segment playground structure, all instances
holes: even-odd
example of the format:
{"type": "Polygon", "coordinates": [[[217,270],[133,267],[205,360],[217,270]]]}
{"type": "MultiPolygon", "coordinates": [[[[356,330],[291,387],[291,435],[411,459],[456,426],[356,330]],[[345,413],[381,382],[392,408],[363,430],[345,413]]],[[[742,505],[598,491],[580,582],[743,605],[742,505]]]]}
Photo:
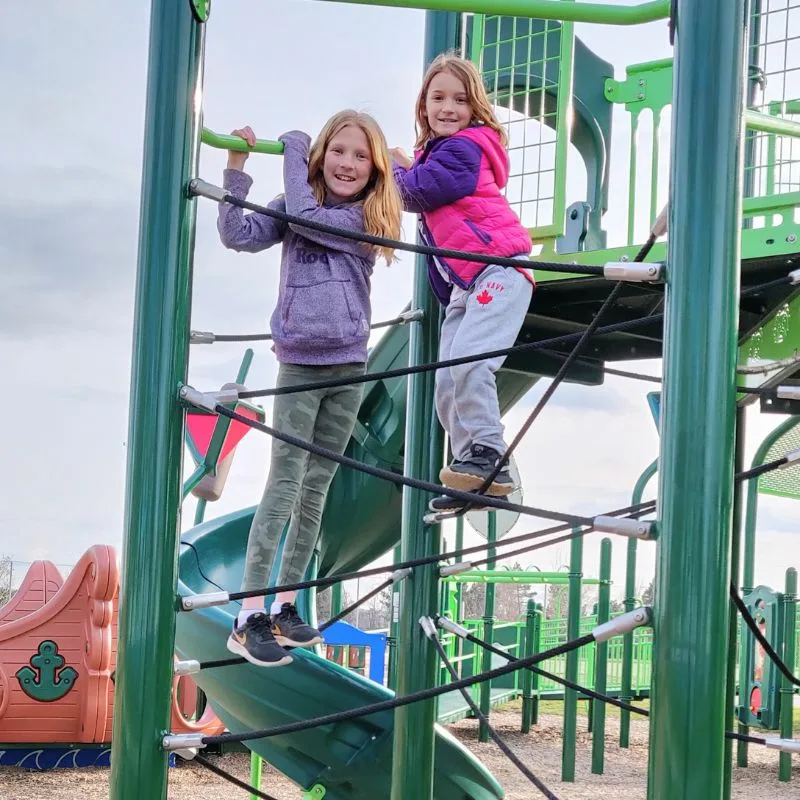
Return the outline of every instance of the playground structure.
{"type": "MultiPolygon", "coordinates": [[[[513,153],[531,148],[549,163],[520,177],[517,209],[552,268],[537,270],[538,290],[519,343],[548,342],[547,352],[516,349],[499,375],[501,405],[508,410],[541,375],[599,385],[608,361],[664,356],[658,525],[640,525],[636,535],[658,535],[657,601],[652,609],[653,663],[649,798],[728,798],[735,656],[738,625],[729,608],[728,575],[740,586],[738,523],[743,507],[733,478],[742,465],[743,413],[737,413],[734,367],[766,367],[741,378],[738,386],[758,392],[764,412],[797,413],[797,236],[800,195],[793,185],[790,142],[800,134],[788,81],[766,80],[765,98],[755,97],[763,80],[792,70],[764,63],[771,1],[756,4],[754,18],[745,26],[744,2],[681,0],[624,7],[553,0],[458,2],[411,0],[405,5],[429,8],[425,59],[457,45],[479,62],[499,107],[507,109],[513,153]],[[639,217],[640,160],[633,142],[626,242],[608,248],[602,219],[609,202],[611,103],[625,104],[635,131],[644,108],[658,118],[672,101],[669,246],[650,243],[647,281],[632,263],[666,193],[658,184],[657,147],[652,154],[645,225],[639,217]],[[672,5],[675,61],[631,67],[623,82],[575,37],[574,21],[631,25],[669,17],[672,5]],[[570,142],[581,155],[587,174],[586,202],[566,204],[570,142]],[[620,284],[580,269],[611,264],[620,284]],[[537,122],[538,141],[530,145],[523,134],[528,121],[537,122]],[[514,125],[523,128],[522,143],[514,146],[514,125]],[[552,186],[538,192],[545,171],[552,186]]],[[[190,189],[201,139],[199,97],[208,2],[153,0],[125,531],[125,573],[114,706],[112,798],[165,797],[167,753],[251,736],[251,746],[318,798],[433,798],[479,799],[503,796],[495,780],[435,724],[434,696],[400,706],[388,691],[308,652],[271,679],[240,665],[204,669],[195,676],[231,733],[215,737],[185,735],[168,721],[176,651],[184,663],[223,658],[251,510],[204,522],[178,540],[185,400],[225,418],[233,395],[175,394],[186,379],[195,197],[190,189]],[[302,726],[328,711],[335,716],[305,731],[302,726]],[[182,603],[175,628],[176,566],[182,603]],[[217,605],[203,606],[207,594],[216,594],[217,605]]],[[[437,638],[417,623],[439,609],[439,521],[424,521],[426,492],[407,483],[404,489],[343,467],[332,486],[315,574],[322,581],[362,568],[401,541],[399,563],[418,562],[401,578],[395,689],[398,699],[427,690],[438,682],[437,638]]],[[[376,379],[368,385],[349,457],[397,476],[432,481],[445,449],[433,418],[431,371],[376,379]]],[[[435,362],[438,312],[418,266],[411,305],[422,319],[390,330],[370,354],[370,374],[435,362]]],[[[610,515],[557,515],[576,541],[610,515]]],[[[222,475],[199,452],[197,482],[222,475]]],[[[211,432],[205,454],[225,443],[211,432]]],[[[572,644],[582,637],[573,622],[566,634],[572,644]]],[[[633,686],[623,671],[621,697],[633,686]]],[[[310,608],[313,592],[306,591],[300,601],[310,608]]],[[[265,143],[262,152],[279,152],[275,143],[265,143]]]]}
{"type": "MultiPolygon", "coordinates": [[[[108,545],[95,545],[78,562],[65,581],[52,562],[33,562],[11,601],[0,610],[0,764],[40,769],[57,766],[108,766],[113,718],[119,588],[119,576],[116,552],[108,545]]],[[[170,726],[186,733],[218,734],[224,728],[210,708],[196,720],[197,690],[190,677],[174,677],[171,700],[170,726]]]]}

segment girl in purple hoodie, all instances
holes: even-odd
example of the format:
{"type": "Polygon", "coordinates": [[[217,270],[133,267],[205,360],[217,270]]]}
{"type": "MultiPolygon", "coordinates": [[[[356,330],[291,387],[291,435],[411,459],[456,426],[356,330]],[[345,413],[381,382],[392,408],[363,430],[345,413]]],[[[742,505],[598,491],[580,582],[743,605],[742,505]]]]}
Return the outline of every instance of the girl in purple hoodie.
{"type": "MultiPolygon", "coordinates": [[[[371,315],[370,286],[375,259],[380,255],[390,264],[394,251],[335,236],[258,213],[244,214],[240,207],[224,202],[219,207],[218,228],[222,243],[232,250],[254,253],[282,243],[278,299],[270,325],[279,367],[276,386],[281,387],[364,375],[371,315]]],[[[272,201],[268,207],[310,221],[397,240],[400,234],[401,200],[391,173],[391,161],[382,131],[370,116],[347,109],[331,117],[312,146],[306,133],[294,131],[279,137],[283,144],[284,194],[272,201]]],[[[241,590],[266,588],[286,522],[290,522],[277,581],[280,586],[301,581],[317,542],[323,506],[338,463],[274,439],[268,481],[250,529],[241,590]]],[[[284,646],[309,647],[322,641],[320,633],[301,619],[294,604],[295,592],[277,593],[267,615],[263,597],[245,599],[227,643],[229,650],[260,666],[279,666],[292,661],[284,646]]],[[[272,426],[281,431],[342,454],[351,436],[362,395],[363,383],[275,396],[272,426]]],[[[223,185],[233,196],[245,199],[253,181],[242,169],[249,154],[230,151],[223,185]]],[[[254,147],[256,134],[248,127],[232,132],[254,147]]]]}
{"type": "MultiPolygon", "coordinates": [[[[436,58],[425,75],[416,106],[417,138],[413,162],[399,147],[391,150],[395,161],[394,173],[407,211],[421,214],[420,233],[427,245],[505,257],[527,258],[532,248],[530,236],[502,193],[510,175],[506,134],[493,111],[479,73],[472,63],[449,53],[436,58]]],[[[445,360],[513,346],[529,308],[534,283],[529,269],[430,257],[427,270],[432,289],[446,309],[440,342],[440,359],[445,360]]],[[[466,492],[478,489],[494,470],[506,449],[494,375],[505,359],[500,357],[438,370],[436,378],[436,406],[439,419],[448,434],[454,460],[440,472],[443,484],[466,492]]],[[[494,479],[487,493],[507,496],[514,488],[507,464],[494,479]]],[[[443,495],[430,503],[433,510],[448,510],[464,504],[443,495]]]]}

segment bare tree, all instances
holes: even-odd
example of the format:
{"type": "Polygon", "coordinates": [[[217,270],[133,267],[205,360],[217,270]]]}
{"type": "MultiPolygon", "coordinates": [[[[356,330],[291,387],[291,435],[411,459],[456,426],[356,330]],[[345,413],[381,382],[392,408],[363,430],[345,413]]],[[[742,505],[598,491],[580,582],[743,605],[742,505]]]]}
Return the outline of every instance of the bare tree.
{"type": "Polygon", "coordinates": [[[642,605],[652,605],[655,593],[655,577],[653,577],[648,586],[641,591],[640,592],[641,601],[642,605]]]}
{"type": "Polygon", "coordinates": [[[3,606],[11,600],[14,594],[12,587],[13,567],[13,562],[10,556],[0,556],[0,606],[3,606]]]}

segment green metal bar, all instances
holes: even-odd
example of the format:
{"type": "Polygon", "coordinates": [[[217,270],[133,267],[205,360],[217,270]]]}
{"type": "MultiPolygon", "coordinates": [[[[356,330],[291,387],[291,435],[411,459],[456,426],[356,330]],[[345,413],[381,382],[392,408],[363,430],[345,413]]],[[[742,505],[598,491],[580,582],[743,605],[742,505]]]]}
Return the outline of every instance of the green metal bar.
{"type": "MultiPolygon", "coordinates": [[[[459,516],[456,521],[456,541],[455,548],[458,554],[455,558],[455,563],[461,563],[463,560],[461,553],[464,546],[464,516],[459,516]]],[[[456,621],[460,621],[463,605],[463,588],[460,584],[460,582],[456,582],[456,600],[457,614],[456,621]]]]}
{"type": "MultiPolygon", "coordinates": [[[[537,603],[536,606],[537,612],[534,625],[532,650],[533,654],[541,652],[542,627],[545,613],[545,606],[537,603]]],[[[534,672],[532,684],[533,700],[531,712],[531,723],[536,726],[539,721],[540,689],[540,676],[534,672]]]]}
{"type": "MultiPolygon", "coordinates": [[[[398,631],[397,695],[404,695],[436,685],[439,658],[436,650],[424,634],[417,620],[434,612],[438,604],[438,567],[432,564],[415,569],[412,576],[401,582],[401,610],[398,631]]],[[[435,701],[423,701],[396,709],[394,726],[391,800],[433,800],[434,739],[435,701]]],[[[434,413],[434,373],[422,373],[409,376],[404,465],[404,474],[425,480],[436,480],[442,465],[444,446],[443,433],[434,413]]],[[[413,307],[424,311],[424,320],[413,326],[409,335],[409,365],[432,362],[437,357],[440,313],[438,301],[428,287],[425,258],[417,257],[414,275],[413,307]]],[[[423,524],[427,498],[423,492],[406,488],[403,493],[403,511],[401,533],[402,560],[410,560],[440,553],[441,527],[423,524]]],[[[424,59],[426,67],[439,53],[459,46],[461,17],[453,14],[429,13],[426,17],[424,59]]]]}
{"type": "Polygon", "coordinates": [[[635,111],[631,113],[631,142],[629,158],[628,226],[627,235],[627,244],[631,246],[634,242],[635,232],[635,219],[636,211],[635,200],[637,187],[636,180],[637,159],[638,151],[638,134],[639,112],[635,111]]]}
{"type": "Polygon", "coordinates": [[[632,6],[579,2],[564,2],[560,0],[326,0],[330,2],[345,2],[357,4],[420,9],[438,12],[454,12],[559,20],[566,22],[582,22],[615,25],[635,25],[665,19],[669,16],[670,0],[651,0],[632,6]]]}
{"type": "MultiPolygon", "coordinates": [[[[747,493],[744,534],[744,548],[742,582],[742,593],[748,593],[754,589],[756,530],[758,507],[758,490],[759,480],[750,480],[747,485],[747,493]]],[[[753,457],[751,467],[757,467],[764,463],[769,451],[779,439],[800,423],[800,416],[791,416],[784,420],[764,438],[753,457]]]]}
{"type": "MultiPolygon", "coordinates": [[[[567,628],[567,640],[579,638],[580,631],[583,542],[583,536],[576,536],[571,542],[567,628]]],[[[576,690],[565,689],[564,699],[562,749],[562,782],[574,782],[575,776],[576,744],[577,740],[577,709],[578,699],[576,690]]],[[[579,653],[576,649],[566,655],[565,678],[576,683],[578,679],[579,653]]]]}
{"type": "MultiPolygon", "coordinates": [[[[459,516],[456,521],[456,549],[459,553],[455,560],[459,564],[463,559],[460,553],[464,546],[464,516],[459,516]]],[[[455,621],[460,622],[463,614],[463,594],[464,588],[462,583],[456,582],[455,587],[455,621]]],[[[461,637],[455,636],[453,642],[454,655],[460,657],[463,655],[465,642],[461,637]]],[[[449,587],[449,583],[443,582],[443,586],[449,587]]]]}
{"type": "Polygon", "coordinates": [[[191,492],[210,471],[210,469],[205,462],[199,464],[182,486],[182,499],[185,500],[191,492]]]}
{"type": "Polygon", "coordinates": [[[237,136],[225,135],[216,133],[206,128],[202,128],[201,142],[208,146],[219,149],[241,152],[245,152],[274,155],[282,155],[284,147],[282,142],[257,139],[254,147],[249,147],[245,141],[237,136]]]}
{"type": "MultiPolygon", "coordinates": [[[[737,655],[739,621],[737,614],[730,614],[728,637],[728,659],[726,680],[725,731],[733,730],[735,718],[737,655]]],[[[733,496],[731,547],[731,582],[738,587],[740,578],[744,488],[741,481],[734,487],[733,496]]],[[[737,404],[735,423],[734,467],[735,473],[743,472],[746,441],[746,408],[737,404]]],[[[732,788],[733,740],[725,737],[723,800],[730,800],[732,788]]]]}
{"type": "MultiPolygon", "coordinates": [[[[343,582],[338,582],[331,587],[331,618],[340,613],[344,609],[343,598],[343,582]]],[[[334,662],[338,663],[344,651],[343,646],[333,646],[331,655],[334,662]]]]}
{"type": "MultiPolygon", "coordinates": [[[[784,609],[784,644],[783,661],[790,669],[794,668],[796,654],[798,574],[796,568],[790,568],[786,571],[785,590],[783,599],[784,609]]],[[[782,697],[780,717],[780,728],[781,738],[788,739],[793,738],[793,721],[795,688],[787,678],[783,676],[780,690],[782,697]]],[[[792,778],[792,754],[782,752],[779,756],[779,781],[788,783],[792,778]]]]}
{"type": "MultiPolygon", "coordinates": [[[[490,573],[488,563],[486,570],[470,570],[442,579],[449,582],[460,583],[509,583],[568,585],[571,577],[565,573],[549,573],[519,570],[504,570],[490,573]]],[[[583,579],[583,585],[599,585],[602,581],[598,578],[583,579]]]]}
{"type": "MultiPolygon", "coordinates": [[[[250,785],[260,791],[262,783],[262,778],[263,762],[260,756],[253,752],[251,752],[250,771],[250,785]]],[[[250,800],[258,800],[257,796],[254,794],[250,794],[250,800]]]]}
{"type": "Polygon", "coordinates": [[[772,134],[796,138],[800,138],[800,122],[779,117],[776,117],[749,109],[745,113],[745,122],[748,130],[752,130],[772,134]]]}
{"type": "MultiPolygon", "coordinates": [[[[599,589],[597,612],[597,626],[610,620],[612,543],[610,539],[606,538],[601,541],[600,564],[600,575],[602,582],[599,589]]],[[[603,702],[592,702],[591,706],[593,710],[592,723],[592,773],[603,774],[604,770],[606,708],[603,702]]],[[[596,644],[595,652],[596,664],[594,686],[596,692],[605,694],[607,689],[608,655],[608,643],[596,644]]]]}
{"type": "MultiPolygon", "coordinates": [[[[534,674],[532,670],[523,670],[522,679],[522,697],[521,730],[523,734],[529,733],[531,729],[533,716],[533,682],[534,674]]],[[[529,599],[527,602],[523,657],[529,657],[535,655],[535,631],[537,614],[536,605],[534,599],[529,599]]]]}
{"type": "Polygon", "coordinates": [[[800,205],[800,192],[788,192],[786,193],[760,197],[751,197],[746,199],[743,205],[743,211],[749,215],[753,215],[786,210],[800,205]]]}
{"type": "MultiPolygon", "coordinates": [[[[560,51],[558,68],[557,107],[556,123],[558,127],[556,142],[553,203],[551,225],[553,236],[561,236],[565,233],[566,217],[566,202],[568,158],[573,119],[574,52],[575,46],[574,23],[566,21],[561,23],[560,40],[560,51]]],[[[562,7],[575,4],[571,0],[567,3],[561,3],[562,7]]]]}
{"type": "MultiPolygon", "coordinates": [[[[483,640],[492,643],[494,637],[495,585],[491,581],[486,587],[484,603],[483,628],[482,635],[483,640]]],[[[486,681],[480,684],[479,693],[479,701],[480,709],[487,720],[491,710],[491,681],[486,681]]],[[[496,532],[496,512],[488,511],[487,539],[488,545],[494,545],[497,539],[496,532]]],[[[492,667],[492,653],[487,649],[483,647],[482,656],[481,671],[486,672],[490,671],[492,667]]],[[[479,741],[486,743],[490,740],[488,726],[481,720],[479,726],[479,741]]],[[[496,550],[494,546],[490,546],[487,551],[488,558],[487,569],[494,569],[496,550]]]]}
{"type": "MultiPolygon", "coordinates": [[[[632,683],[634,651],[634,633],[623,636],[623,648],[620,699],[630,704],[633,699],[632,683]]],[[[637,547],[638,543],[636,539],[632,538],[627,543],[625,592],[624,607],[626,612],[632,611],[635,606],[637,547]]],[[[642,473],[636,483],[632,495],[631,505],[637,505],[641,503],[645,488],[658,469],[658,459],[654,459],[642,473]]],[[[620,712],[620,736],[619,741],[620,747],[628,748],[630,741],[630,711],[623,708],[620,712]]]]}
{"type": "Polygon", "coordinates": [[[179,384],[186,379],[189,342],[191,267],[194,238],[195,204],[183,189],[196,171],[199,148],[199,109],[194,99],[202,84],[204,27],[195,21],[189,3],[151,0],[150,37],[132,369],[122,577],[110,788],[110,800],[165,800],[167,793],[167,757],[160,740],[168,730],[174,644],[174,621],[183,441],[183,411],[176,394],[179,384]]]}
{"type": "Polygon", "coordinates": [[[654,224],[659,212],[658,203],[658,189],[660,141],[659,140],[661,117],[661,113],[660,109],[653,108],[652,113],[652,137],[651,146],[652,150],[651,163],[650,211],[649,221],[650,227],[654,224]]]}
{"type": "Polygon", "coordinates": [[[725,676],[729,614],[730,534],[733,495],[734,387],[738,310],[742,168],[742,133],[745,0],[676,0],[677,19],[673,96],[670,226],[666,304],[659,496],[661,518],[658,547],[648,789],[648,799],[721,800],[724,780],[725,676]],[[711,91],[715,103],[705,102],[711,91]]]}
{"type": "MultiPolygon", "coordinates": [[[[390,689],[396,690],[397,655],[400,591],[399,581],[392,584],[392,595],[391,616],[389,628],[389,635],[387,639],[387,651],[388,665],[387,684],[390,689]]],[[[394,548],[393,555],[394,564],[400,562],[401,558],[401,547],[399,545],[394,548]]]]}
{"type": "Polygon", "coordinates": [[[196,506],[194,521],[195,526],[201,524],[204,520],[207,502],[204,498],[198,498],[196,506]]]}

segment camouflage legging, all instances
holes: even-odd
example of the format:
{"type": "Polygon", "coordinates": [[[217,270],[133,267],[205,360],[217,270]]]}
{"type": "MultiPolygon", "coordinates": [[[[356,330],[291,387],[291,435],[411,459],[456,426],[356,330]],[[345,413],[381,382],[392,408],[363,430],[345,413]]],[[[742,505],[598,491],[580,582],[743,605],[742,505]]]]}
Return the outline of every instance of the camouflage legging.
{"type": "MultiPolygon", "coordinates": [[[[282,557],[277,586],[301,581],[316,545],[327,493],[337,468],[337,463],[275,439],[272,443],[270,470],[263,496],[255,514],[249,534],[242,587],[243,591],[266,587],[285,524],[291,518],[282,557]]],[[[272,426],[280,431],[343,454],[353,430],[362,395],[363,384],[275,396],[272,426]]],[[[278,387],[316,382],[327,379],[351,377],[364,374],[366,364],[351,364],[320,366],[281,364],[276,383],[278,387]]]]}

